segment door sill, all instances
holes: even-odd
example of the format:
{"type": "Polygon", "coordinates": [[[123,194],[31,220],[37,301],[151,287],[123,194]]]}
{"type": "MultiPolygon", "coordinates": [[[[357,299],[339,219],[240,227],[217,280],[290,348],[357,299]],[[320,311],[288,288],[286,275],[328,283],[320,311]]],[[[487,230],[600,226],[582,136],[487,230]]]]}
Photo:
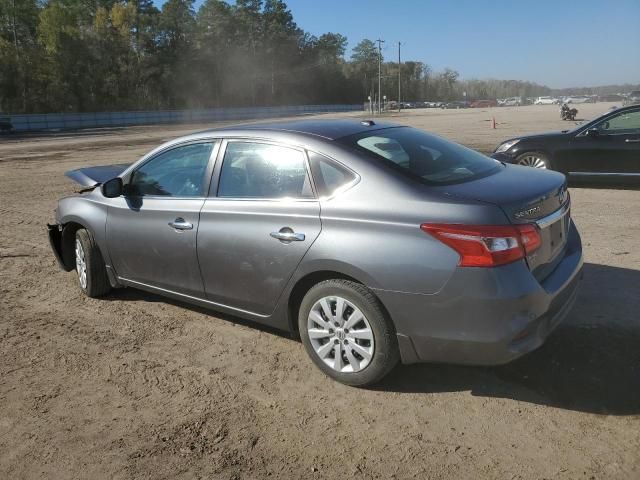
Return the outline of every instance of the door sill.
{"type": "Polygon", "coordinates": [[[271,315],[266,315],[210,301],[210,300],[181,293],[171,290],[128,279],[122,277],[118,277],[118,281],[124,285],[145,290],[165,296],[176,298],[187,302],[201,305],[205,307],[205,308],[225,310],[232,313],[234,312],[242,316],[247,316],[257,318],[267,318],[271,315]]]}

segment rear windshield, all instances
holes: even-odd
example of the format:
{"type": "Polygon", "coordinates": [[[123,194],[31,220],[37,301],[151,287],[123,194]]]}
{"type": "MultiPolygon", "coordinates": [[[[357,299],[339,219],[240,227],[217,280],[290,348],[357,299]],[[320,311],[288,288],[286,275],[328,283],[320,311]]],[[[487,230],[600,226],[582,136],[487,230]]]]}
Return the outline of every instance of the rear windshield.
{"type": "Polygon", "coordinates": [[[409,127],[397,127],[362,133],[341,138],[338,141],[366,154],[370,157],[380,161],[399,172],[423,183],[440,185],[465,182],[490,175],[501,168],[501,164],[497,161],[460,145],[409,127]]]}

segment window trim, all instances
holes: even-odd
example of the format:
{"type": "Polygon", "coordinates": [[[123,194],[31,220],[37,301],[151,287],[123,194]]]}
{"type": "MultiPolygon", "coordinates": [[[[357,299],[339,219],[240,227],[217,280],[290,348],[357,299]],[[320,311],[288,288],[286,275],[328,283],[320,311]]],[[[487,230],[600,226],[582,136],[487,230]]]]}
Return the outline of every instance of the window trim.
{"type": "Polygon", "coordinates": [[[195,196],[177,196],[155,195],[139,195],[135,196],[129,195],[130,197],[151,199],[180,200],[204,200],[210,187],[212,175],[215,165],[216,159],[222,143],[222,139],[213,137],[211,138],[204,138],[187,140],[179,143],[170,145],[163,149],[154,153],[153,155],[136,164],[122,175],[124,183],[129,184],[132,179],[135,172],[148,163],[162,155],[172,150],[186,146],[206,143],[213,144],[211,152],[205,169],[202,187],[203,195],[195,196]]]}
{"type": "Polygon", "coordinates": [[[224,201],[282,202],[318,202],[318,194],[311,171],[306,151],[303,147],[293,145],[268,139],[245,137],[222,138],[220,149],[218,150],[212,177],[209,187],[207,199],[214,199],[224,201]],[[289,197],[279,198],[249,197],[242,197],[220,196],[219,193],[220,181],[224,157],[229,143],[249,143],[269,145],[285,148],[297,151],[302,154],[306,175],[309,180],[313,196],[309,198],[293,198],[289,197]]]}

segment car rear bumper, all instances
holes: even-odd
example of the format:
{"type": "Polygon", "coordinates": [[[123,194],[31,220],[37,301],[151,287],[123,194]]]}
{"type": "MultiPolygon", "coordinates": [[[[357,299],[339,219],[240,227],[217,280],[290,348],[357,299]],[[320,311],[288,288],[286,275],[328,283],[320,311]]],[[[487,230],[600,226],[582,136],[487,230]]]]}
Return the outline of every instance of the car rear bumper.
{"type": "Polygon", "coordinates": [[[477,365],[497,365],[507,363],[539,347],[569,312],[576,298],[583,265],[581,241],[577,231],[572,224],[566,249],[562,260],[542,282],[538,282],[529,270],[524,260],[495,268],[459,268],[441,291],[433,295],[413,294],[374,290],[392,317],[396,327],[403,363],[432,362],[477,365]]]}

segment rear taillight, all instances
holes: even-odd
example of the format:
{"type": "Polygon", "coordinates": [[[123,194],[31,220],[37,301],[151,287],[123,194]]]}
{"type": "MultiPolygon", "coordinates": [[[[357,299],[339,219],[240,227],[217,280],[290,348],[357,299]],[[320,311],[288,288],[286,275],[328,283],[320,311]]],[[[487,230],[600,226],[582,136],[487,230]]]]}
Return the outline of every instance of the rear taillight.
{"type": "Polygon", "coordinates": [[[514,227],[520,236],[520,240],[524,249],[526,255],[530,254],[540,247],[541,243],[541,239],[540,235],[536,226],[532,225],[522,225],[514,227]]]}
{"type": "Polygon", "coordinates": [[[490,267],[507,264],[525,257],[537,249],[542,244],[537,228],[533,225],[495,226],[487,226],[448,224],[432,224],[426,223],[419,226],[423,231],[433,236],[440,241],[453,249],[460,255],[459,266],[471,267],[490,267]]]}

